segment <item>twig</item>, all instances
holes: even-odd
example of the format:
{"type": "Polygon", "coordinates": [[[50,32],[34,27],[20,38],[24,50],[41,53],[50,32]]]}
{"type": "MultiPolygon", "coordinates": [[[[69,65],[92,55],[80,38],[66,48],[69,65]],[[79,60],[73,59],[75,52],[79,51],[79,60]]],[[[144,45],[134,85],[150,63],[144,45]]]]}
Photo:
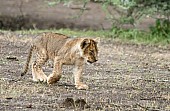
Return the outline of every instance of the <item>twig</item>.
{"type": "Polygon", "coordinates": [[[141,105],[137,103],[136,105],[140,107],[145,110],[148,110],[148,108],[141,105]]]}

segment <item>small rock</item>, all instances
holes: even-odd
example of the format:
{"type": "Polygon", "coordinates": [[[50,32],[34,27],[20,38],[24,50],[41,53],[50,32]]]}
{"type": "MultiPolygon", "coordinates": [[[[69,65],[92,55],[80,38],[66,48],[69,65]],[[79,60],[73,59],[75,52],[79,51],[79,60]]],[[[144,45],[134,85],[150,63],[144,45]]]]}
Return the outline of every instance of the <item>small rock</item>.
{"type": "Polygon", "coordinates": [[[72,98],[66,98],[64,102],[62,103],[63,105],[64,106],[68,108],[76,108],[83,109],[91,107],[88,105],[87,104],[85,100],[83,99],[78,99],[74,101],[74,99],[72,98]]]}
{"type": "Polygon", "coordinates": [[[73,98],[66,98],[64,102],[63,103],[64,106],[67,107],[75,107],[74,101],[73,98]]]}
{"type": "Polygon", "coordinates": [[[27,108],[32,108],[32,104],[30,104],[25,107],[27,108]]]}
{"type": "Polygon", "coordinates": [[[84,109],[86,104],[86,101],[83,99],[77,99],[75,102],[76,107],[78,107],[82,109],[84,109]]]}
{"type": "Polygon", "coordinates": [[[97,105],[96,110],[102,110],[104,109],[100,106],[98,106],[97,105]]]}
{"type": "Polygon", "coordinates": [[[5,99],[9,100],[14,98],[10,97],[6,97],[5,99]]]}
{"type": "Polygon", "coordinates": [[[8,60],[19,61],[17,57],[10,56],[5,58],[8,60]]]}

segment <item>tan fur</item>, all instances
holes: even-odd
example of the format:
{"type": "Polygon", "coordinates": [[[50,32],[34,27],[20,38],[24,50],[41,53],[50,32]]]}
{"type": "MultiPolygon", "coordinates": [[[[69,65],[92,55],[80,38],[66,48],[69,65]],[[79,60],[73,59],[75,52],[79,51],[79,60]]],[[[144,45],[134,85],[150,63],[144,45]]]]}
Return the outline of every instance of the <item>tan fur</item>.
{"type": "Polygon", "coordinates": [[[38,36],[33,43],[31,48],[30,49],[29,55],[26,64],[26,66],[21,76],[25,75],[28,70],[29,63],[32,55],[33,50],[36,54],[36,59],[32,64],[32,72],[33,80],[36,81],[42,81],[46,82],[46,80],[48,84],[52,84],[56,82],[61,78],[62,72],[62,65],[74,65],[75,67],[74,73],[75,85],[77,89],[86,89],[89,87],[88,86],[82,83],[81,80],[82,70],[83,72],[85,62],[93,63],[97,61],[97,56],[98,52],[97,43],[95,40],[87,38],[70,38],[64,35],[56,33],[43,33],[38,36]],[[42,69],[42,67],[48,59],[50,59],[54,61],[54,68],[52,74],[51,74],[47,77],[44,73],[42,69]]]}

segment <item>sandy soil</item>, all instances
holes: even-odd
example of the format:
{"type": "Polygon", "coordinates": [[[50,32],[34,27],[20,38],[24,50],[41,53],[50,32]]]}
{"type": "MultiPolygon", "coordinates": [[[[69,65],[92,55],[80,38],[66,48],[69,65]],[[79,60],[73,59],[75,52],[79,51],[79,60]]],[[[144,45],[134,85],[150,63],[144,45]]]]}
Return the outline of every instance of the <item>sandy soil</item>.
{"type": "MultiPolygon", "coordinates": [[[[19,77],[27,56],[30,38],[36,35],[23,35],[15,33],[10,32],[0,33],[0,110],[3,111],[20,110],[43,111],[45,110],[50,111],[60,111],[58,110],[69,111],[75,110],[80,111],[80,110],[91,111],[99,110],[110,111],[141,111],[145,110],[154,111],[166,111],[170,110],[170,74],[169,76],[170,70],[169,68],[170,64],[170,52],[169,48],[163,48],[154,46],[150,46],[130,44],[121,43],[114,40],[102,39],[100,45],[100,50],[99,61],[92,65],[86,65],[83,77],[84,77],[83,81],[91,87],[87,90],[76,90],[73,83],[72,66],[63,66],[63,75],[60,81],[54,85],[50,86],[44,83],[34,83],[31,79],[31,71],[26,75],[22,79],[18,80],[19,77]]],[[[50,61],[45,65],[44,70],[46,74],[50,74],[52,70],[52,65],[50,61]]]]}

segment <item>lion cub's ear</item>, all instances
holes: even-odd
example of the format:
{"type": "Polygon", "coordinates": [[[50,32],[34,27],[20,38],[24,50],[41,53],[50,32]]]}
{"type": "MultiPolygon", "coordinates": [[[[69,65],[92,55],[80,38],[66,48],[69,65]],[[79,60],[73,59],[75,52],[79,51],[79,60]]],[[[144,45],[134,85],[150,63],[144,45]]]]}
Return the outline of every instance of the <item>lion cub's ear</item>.
{"type": "Polygon", "coordinates": [[[95,38],[93,39],[97,44],[100,43],[100,37],[95,38]]]}
{"type": "Polygon", "coordinates": [[[80,46],[82,50],[83,49],[89,45],[90,44],[90,40],[89,39],[85,39],[81,42],[80,46]]]}

